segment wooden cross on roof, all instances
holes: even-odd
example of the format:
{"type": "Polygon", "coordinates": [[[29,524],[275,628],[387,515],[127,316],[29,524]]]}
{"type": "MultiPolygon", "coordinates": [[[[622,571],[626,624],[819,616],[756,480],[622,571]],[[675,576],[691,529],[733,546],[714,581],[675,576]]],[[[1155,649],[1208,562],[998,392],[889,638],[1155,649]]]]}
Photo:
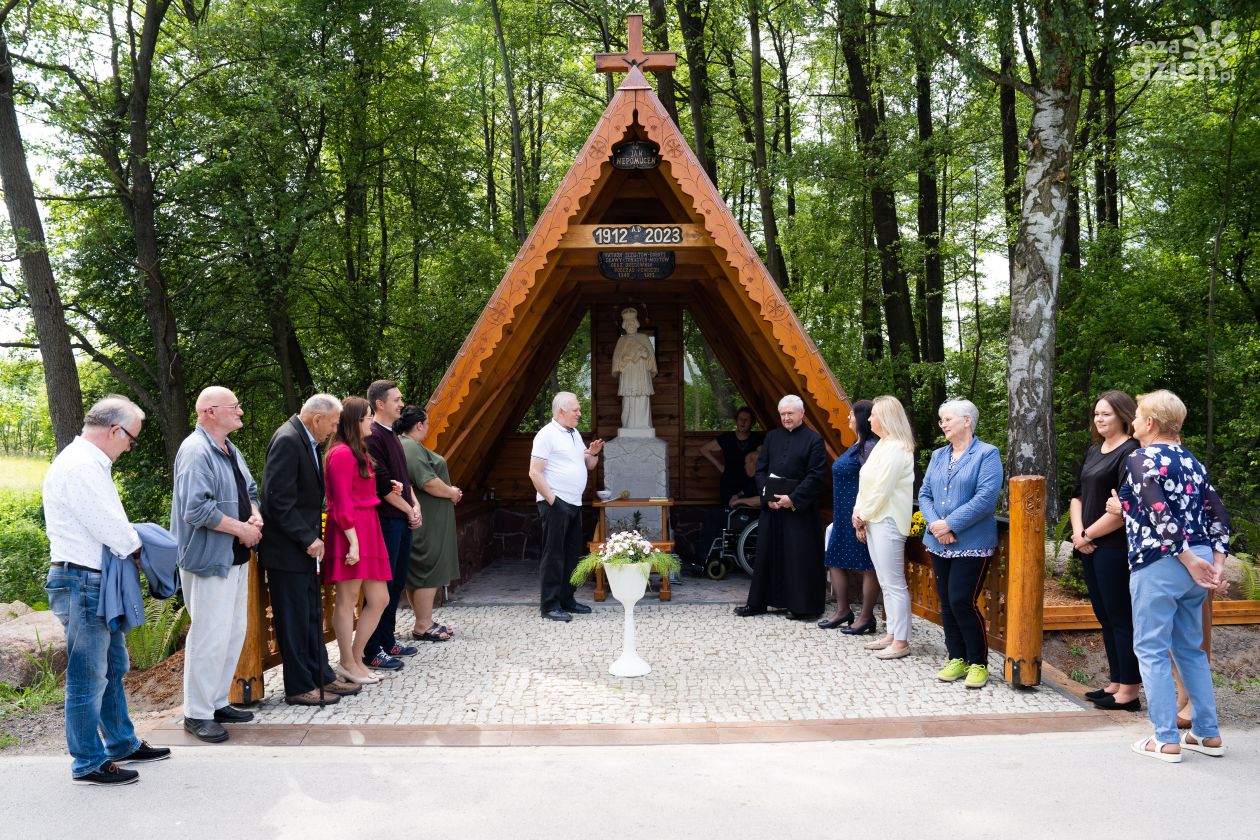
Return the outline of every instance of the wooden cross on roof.
{"type": "Polygon", "coordinates": [[[643,14],[627,14],[627,50],[623,53],[599,53],[595,55],[595,66],[598,73],[626,73],[637,67],[641,71],[669,71],[675,69],[677,61],[677,53],[669,51],[643,52],[643,14]]]}

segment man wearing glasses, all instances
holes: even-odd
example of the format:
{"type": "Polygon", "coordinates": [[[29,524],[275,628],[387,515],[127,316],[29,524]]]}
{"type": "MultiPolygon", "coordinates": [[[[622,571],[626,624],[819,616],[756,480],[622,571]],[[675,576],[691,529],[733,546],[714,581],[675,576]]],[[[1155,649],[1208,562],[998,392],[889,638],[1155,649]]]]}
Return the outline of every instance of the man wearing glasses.
{"type": "Polygon", "coordinates": [[[66,737],[72,760],[72,778],[78,784],[119,785],[137,782],[138,772],[118,765],[166,759],[171,750],[151,747],[137,738],[128,713],[123,678],[129,665],[123,630],[112,630],[97,613],[101,591],[101,563],[103,546],[122,558],[140,551],[141,539],[127,518],[111,475],[113,462],[134,446],[145,412],[125,397],[111,395],[91,406],[81,433],[54,459],[43,484],[43,500],[51,560],[46,586],[50,607],[65,628],[68,658],[65,687],[66,737]]]}
{"type": "Polygon", "coordinates": [[[252,548],[260,541],[262,527],[257,486],[239,450],[226,438],[242,425],[243,408],[231,391],[214,385],[202,391],[196,402],[197,426],[182,444],[176,458],[170,529],[177,542],[182,585],[191,623],[185,646],[184,679],[184,729],[204,742],[221,742],[229,737],[222,724],[248,722],[253,714],[228,705],[228,693],[246,633],[248,562],[252,548]]]}

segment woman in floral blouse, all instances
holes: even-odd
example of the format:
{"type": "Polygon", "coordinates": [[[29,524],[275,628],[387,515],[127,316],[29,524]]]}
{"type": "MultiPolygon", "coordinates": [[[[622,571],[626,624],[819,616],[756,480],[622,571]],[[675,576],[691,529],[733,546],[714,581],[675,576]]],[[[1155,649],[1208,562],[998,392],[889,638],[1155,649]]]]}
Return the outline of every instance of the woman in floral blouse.
{"type": "Polygon", "coordinates": [[[1128,541],[1135,649],[1155,733],[1132,744],[1135,752],[1171,763],[1181,762],[1183,749],[1217,757],[1225,754],[1218,725],[1209,662],[1200,647],[1202,639],[1201,610],[1205,598],[1226,585],[1223,568],[1228,549],[1229,528],[1225,510],[1201,463],[1180,444],[1180,432],[1187,408],[1175,394],[1162,390],[1139,396],[1132,431],[1142,447],[1128,457],[1128,475],[1119,492],[1128,541]],[[1194,707],[1191,729],[1179,737],[1177,725],[1177,700],[1170,652],[1194,707]]]}

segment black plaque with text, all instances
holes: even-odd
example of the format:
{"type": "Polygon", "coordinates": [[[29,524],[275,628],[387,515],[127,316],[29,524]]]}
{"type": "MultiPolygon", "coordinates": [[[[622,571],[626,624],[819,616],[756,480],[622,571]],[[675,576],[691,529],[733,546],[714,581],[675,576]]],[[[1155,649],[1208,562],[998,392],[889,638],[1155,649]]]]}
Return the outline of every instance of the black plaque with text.
{"type": "Polygon", "coordinates": [[[618,252],[598,252],[598,263],[601,274],[607,279],[618,280],[654,280],[665,279],[672,275],[675,267],[675,253],[671,251],[618,251],[618,252]]]}
{"type": "Polygon", "coordinates": [[[660,161],[659,148],[656,144],[644,141],[630,141],[613,146],[612,163],[614,168],[626,170],[638,170],[655,169],[660,161]]]}

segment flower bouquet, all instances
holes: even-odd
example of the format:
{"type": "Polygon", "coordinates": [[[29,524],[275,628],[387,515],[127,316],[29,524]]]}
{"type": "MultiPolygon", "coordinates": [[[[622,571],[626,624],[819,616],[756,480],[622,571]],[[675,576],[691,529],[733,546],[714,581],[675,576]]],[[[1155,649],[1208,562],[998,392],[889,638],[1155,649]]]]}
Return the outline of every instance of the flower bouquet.
{"type": "Polygon", "coordinates": [[[588,554],[580,560],[571,577],[571,584],[581,586],[599,566],[623,566],[641,564],[645,579],[653,570],[663,576],[679,570],[681,564],[674,555],[656,550],[638,531],[630,530],[613,534],[606,542],[600,551],[588,554]]]}

